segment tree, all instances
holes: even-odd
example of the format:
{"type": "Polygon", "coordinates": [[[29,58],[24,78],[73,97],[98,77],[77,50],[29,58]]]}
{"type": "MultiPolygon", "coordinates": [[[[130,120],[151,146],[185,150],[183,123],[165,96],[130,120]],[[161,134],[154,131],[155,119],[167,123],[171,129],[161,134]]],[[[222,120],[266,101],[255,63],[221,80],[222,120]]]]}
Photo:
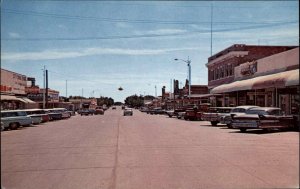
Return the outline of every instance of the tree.
{"type": "Polygon", "coordinates": [[[144,97],[142,96],[132,95],[130,96],[125,99],[125,104],[132,107],[140,107],[144,105],[144,97]]]}

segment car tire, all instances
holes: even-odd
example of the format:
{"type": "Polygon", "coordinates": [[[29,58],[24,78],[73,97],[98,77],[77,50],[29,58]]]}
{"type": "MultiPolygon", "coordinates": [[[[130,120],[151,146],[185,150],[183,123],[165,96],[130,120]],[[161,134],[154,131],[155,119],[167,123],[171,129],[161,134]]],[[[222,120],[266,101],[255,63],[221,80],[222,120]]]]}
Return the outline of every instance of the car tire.
{"type": "Polygon", "coordinates": [[[240,132],[245,133],[247,129],[245,128],[240,128],[240,132]]]}
{"type": "Polygon", "coordinates": [[[216,121],[211,121],[211,125],[213,126],[217,126],[218,122],[216,121]]]}
{"type": "Polygon", "coordinates": [[[13,130],[17,129],[19,126],[19,124],[17,123],[11,123],[9,126],[10,129],[13,130]]]}
{"type": "Polygon", "coordinates": [[[233,128],[231,124],[227,124],[227,126],[230,130],[231,129],[233,128]]]}

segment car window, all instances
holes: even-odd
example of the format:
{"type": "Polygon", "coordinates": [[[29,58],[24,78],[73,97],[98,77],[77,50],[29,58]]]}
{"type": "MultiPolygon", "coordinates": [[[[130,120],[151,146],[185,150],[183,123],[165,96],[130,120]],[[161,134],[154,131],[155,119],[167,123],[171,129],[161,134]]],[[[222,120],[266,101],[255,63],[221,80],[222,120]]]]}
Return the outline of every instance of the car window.
{"type": "Polygon", "coordinates": [[[268,112],[267,112],[263,110],[250,110],[252,109],[248,110],[247,109],[246,114],[251,114],[264,115],[268,115],[268,112]]]}
{"type": "Polygon", "coordinates": [[[278,115],[283,115],[282,111],[278,109],[277,110],[273,110],[269,112],[269,115],[275,115],[280,116],[278,115]]]}
{"type": "Polygon", "coordinates": [[[16,115],[21,116],[27,116],[27,113],[25,111],[21,111],[16,113],[18,114],[16,115]]]}

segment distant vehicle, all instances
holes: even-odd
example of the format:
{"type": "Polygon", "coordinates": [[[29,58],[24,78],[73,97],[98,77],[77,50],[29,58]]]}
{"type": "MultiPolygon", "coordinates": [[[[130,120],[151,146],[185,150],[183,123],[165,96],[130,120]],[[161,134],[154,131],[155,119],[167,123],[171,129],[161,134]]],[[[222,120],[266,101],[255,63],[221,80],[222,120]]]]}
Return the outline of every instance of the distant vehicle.
{"type": "Polygon", "coordinates": [[[5,128],[4,129],[4,124],[5,123],[1,122],[1,130],[2,132],[5,128]]]}
{"type": "Polygon", "coordinates": [[[230,111],[235,107],[210,107],[208,110],[208,112],[202,114],[202,119],[203,121],[207,121],[211,122],[211,125],[216,126],[219,122],[220,124],[220,120],[222,116],[229,115],[230,111]]]}
{"type": "Polygon", "coordinates": [[[104,110],[99,108],[95,110],[95,115],[104,115],[104,110]]]}
{"type": "Polygon", "coordinates": [[[211,105],[210,103],[205,103],[198,105],[194,105],[193,108],[190,108],[186,109],[184,117],[185,120],[202,120],[202,115],[204,112],[208,112],[208,110],[211,105]]]}
{"type": "Polygon", "coordinates": [[[126,109],[125,108],[124,104],[123,106],[122,104],[122,110],[126,109]]]}
{"type": "Polygon", "coordinates": [[[232,127],[235,129],[240,129],[241,132],[246,132],[247,129],[258,129],[269,130],[274,129],[293,128],[293,129],[297,127],[296,122],[296,118],[291,115],[284,115],[280,108],[270,107],[258,107],[250,109],[249,109],[244,113],[246,114],[236,115],[232,115],[232,127]]]}
{"type": "Polygon", "coordinates": [[[163,114],[166,112],[160,107],[156,107],[158,108],[154,108],[153,111],[150,112],[150,114],[156,114],[154,115],[163,114]]]}
{"type": "Polygon", "coordinates": [[[123,116],[127,116],[128,115],[132,116],[133,115],[133,111],[132,108],[125,108],[123,112],[123,116]]]}
{"type": "Polygon", "coordinates": [[[51,113],[56,113],[61,114],[61,118],[63,119],[72,117],[71,116],[71,115],[66,108],[54,108],[52,109],[46,109],[51,113]]]}
{"type": "Polygon", "coordinates": [[[250,109],[258,107],[259,106],[248,105],[250,106],[238,106],[232,109],[229,114],[225,114],[225,115],[220,117],[220,123],[222,124],[226,124],[228,128],[232,128],[231,123],[232,119],[232,115],[241,115],[245,114],[246,111],[250,109]]]}
{"type": "Polygon", "coordinates": [[[115,110],[116,110],[116,106],[113,106],[112,109],[115,110]]]}
{"type": "Polygon", "coordinates": [[[82,117],[84,115],[89,116],[87,115],[92,115],[92,113],[88,110],[90,109],[81,109],[79,112],[79,113],[82,117]]]}
{"type": "Polygon", "coordinates": [[[1,122],[3,122],[3,125],[5,130],[9,129],[13,130],[18,128],[21,126],[30,126],[32,123],[32,118],[29,116],[28,116],[26,112],[22,110],[8,110],[6,111],[1,111],[1,122]]]}
{"type": "Polygon", "coordinates": [[[176,116],[178,119],[181,119],[185,117],[186,112],[178,112],[176,116]]]}
{"type": "Polygon", "coordinates": [[[166,112],[165,110],[165,115],[166,113],[169,117],[173,117],[175,115],[175,111],[173,110],[167,110],[166,112]]]}
{"type": "Polygon", "coordinates": [[[50,119],[50,117],[45,110],[41,109],[26,109],[23,111],[26,111],[27,115],[28,115],[32,118],[34,123],[32,124],[38,124],[39,120],[38,122],[39,116],[41,120],[40,122],[44,123],[45,122],[49,121],[50,119]],[[34,120],[35,116],[37,120],[36,121],[34,120]]]}

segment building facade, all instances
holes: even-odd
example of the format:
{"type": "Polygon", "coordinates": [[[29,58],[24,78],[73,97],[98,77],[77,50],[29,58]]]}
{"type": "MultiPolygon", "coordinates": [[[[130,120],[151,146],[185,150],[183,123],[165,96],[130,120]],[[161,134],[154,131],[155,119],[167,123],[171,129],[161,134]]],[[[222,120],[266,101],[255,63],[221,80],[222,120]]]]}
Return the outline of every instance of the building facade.
{"type": "MultiPolygon", "coordinates": [[[[230,82],[227,80],[221,84],[215,85],[210,85],[210,94],[220,94],[211,100],[216,106],[227,106],[250,105],[280,107],[286,114],[299,114],[299,47],[286,47],[287,50],[264,57],[259,59],[246,61],[236,66],[234,66],[233,73],[230,77],[230,82]]],[[[285,48],[281,47],[279,48],[283,49],[285,48]]]]}
{"type": "Polygon", "coordinates": [[[259,59],[292,49],[297,47],[293,46],[259,46],[253,45],[235,44],[208,58],[208,62],[206,65],[208,69],[208,88],[209,90],[220,85],[233,82],[235,78],[235,68],[242,64],[246,62],[252,62],[259,59]]]}

